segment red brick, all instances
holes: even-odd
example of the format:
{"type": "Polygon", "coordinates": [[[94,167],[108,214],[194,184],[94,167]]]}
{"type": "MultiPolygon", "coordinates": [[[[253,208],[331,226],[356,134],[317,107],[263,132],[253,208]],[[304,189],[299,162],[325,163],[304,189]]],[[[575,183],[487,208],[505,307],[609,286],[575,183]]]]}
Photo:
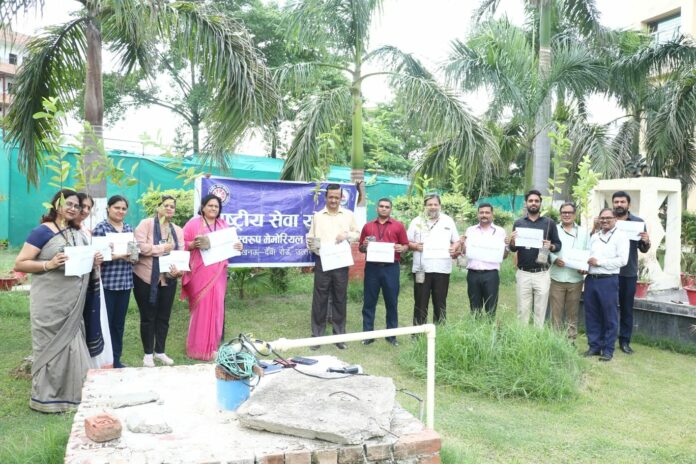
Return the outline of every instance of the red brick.
{"type": "Polygon", "coordinates": [[[366,452],[365,454],[368,460],[371,461],[386,460],[391,458],[391,445],[387,443],[385,444],[365,444],[366,452]]]}
{"type": "Polygon", "coordinates": [[[312,464],[337,464],[338,460],[338,451],[335,449],[325,449],[323,450],[317,450],[313,452],[312,459],[312,464]]]}
{"type": "Polygon", "coordinates": [[[301,450],[299,451],[290,451],[285,453],[285,464],[311,464],[311,452],[307,450],[301,450]]]}
{"type": "Polygon", "coordinates": [[[439,453],[437,453],[427,456],[420,456],[418,460],[418,464],[441,464],[440,456],[439,453]]]}
{"type": "Polygon", "coordinates": [[[258,464],[285,464],[285,457],[284,453],[277,453],[275,454],[269,454],[263,455],[259,457],[257,455],[256,462],[258,464]]]}
{"type": "Polygon", "coordinates": [[[401,436],[398,441],[394,444],[394,459],[400,459],[411,456],[425,455],[429,455],[440,451],[441,445],[441,440],[438,433],[430,429],[425,429],[418,433],[405,435],[401,436]]]}
{"type": "Polygon", "coordinates": [[[355,464],[357,463],[361,464],[365,462],[364,455],[364,450],[362,446],[356,445],[358,446],[347,446],[343,447],[338,450],[338,464],[355,464]]]}
{"type": "Polygon", "coordinates": [[[85,418],[84,425],[87,437],[96,442],[104,442],[119,438],[121,435],[122,427],[120,420],[116,417],[107,413],[101,413],[93,416],[85,418]]]}

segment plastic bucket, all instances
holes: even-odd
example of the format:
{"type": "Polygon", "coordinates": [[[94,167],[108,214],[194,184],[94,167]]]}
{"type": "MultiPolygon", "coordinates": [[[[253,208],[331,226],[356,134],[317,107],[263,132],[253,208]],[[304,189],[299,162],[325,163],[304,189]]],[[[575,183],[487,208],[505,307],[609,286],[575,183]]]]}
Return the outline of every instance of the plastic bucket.
{"type": "Polygon", "coordinates": [[[235,410],[245,401],[250,397],[250,387],[247,380],[230,380],[216,379],[217,383],[217,402],[219,407],[224,410],[235,410]]]}

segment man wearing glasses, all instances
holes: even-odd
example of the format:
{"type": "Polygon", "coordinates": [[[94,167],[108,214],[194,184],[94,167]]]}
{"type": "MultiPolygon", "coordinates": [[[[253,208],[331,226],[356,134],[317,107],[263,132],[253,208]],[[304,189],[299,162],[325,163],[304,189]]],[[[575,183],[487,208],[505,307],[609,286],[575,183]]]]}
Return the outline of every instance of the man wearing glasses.
{"type": "Polygon", "coordinates": [[[611,208],[603,208],[599,215],[599,230],[590,238],[590,257],[588,261],[589,269],[585,285],[585,298],[584,303],[587,335],[589,348],[583,355],[588,356],[599,356],[599,361],[611,361],[618,330],[618,302],[619,274],[621,267],[625,266],[629,257],[629,239],[622,231],[616,229],[616,220],[614,212],[611,208]]]}
{"type": "Polygon", "coordinates": [[[549,299],[551,311],[551,319],[553,327],[557,330],[563,330],[563,323],[565,318],[568,339],[574,344],[577,336],[578,308],[582,290],[584,277],[576,267],[566,266],[565,256],[572,256],[573,250],[589,250],[589,235],[586,229],[578,227],[576,223],[576,206],[571,203],[563,203],[559,209],[561,222],[557,227],[559,237],[563,247],[559,252],[549,254],[552,265],[550,272],[551,279],[549,299]]]}

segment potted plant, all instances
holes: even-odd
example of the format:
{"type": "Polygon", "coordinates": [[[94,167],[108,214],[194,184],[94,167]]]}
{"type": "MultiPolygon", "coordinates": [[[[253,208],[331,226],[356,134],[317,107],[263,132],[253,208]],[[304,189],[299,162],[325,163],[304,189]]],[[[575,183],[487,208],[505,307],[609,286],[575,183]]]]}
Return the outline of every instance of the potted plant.
{"type": "Polygon", "coordinates": [[[694,286],[688,286],[684,288],[686,289],[687,295],[689,305],[696,306],[696,287],[694,286]]]}
{"type": "Polygon", "coordinates": [[[650,284],[650,279],[648,270],[646,266],[641,262],[639,269],[639,273],[638,280],[636,285],[635,298],[646,298],[650,284]]]}
{"type": "Polygon", "coordinates": [[[0,291],[9,291],[13,286],[17,284],[18,278],[12,270],[8,272],[0,272],[0,291]]]}

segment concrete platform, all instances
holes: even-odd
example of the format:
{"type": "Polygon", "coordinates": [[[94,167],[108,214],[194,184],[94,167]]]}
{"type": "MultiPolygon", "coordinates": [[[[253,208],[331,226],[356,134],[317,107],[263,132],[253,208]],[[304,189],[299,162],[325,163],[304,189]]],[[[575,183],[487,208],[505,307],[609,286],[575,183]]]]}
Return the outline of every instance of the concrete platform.
{"type": "MultiPolygon", "coordinates": [[[[425,429],[422,423],[398,405],[394,407],[388,433],[382,438],[367,440],[359,445],[340,445],[321,440],[304,438],[248,429],[241,425],[235,412],[219,410],[216,401],[216,382],[213,363],[188,366],[90,370],[83,388],[83,399],[75,416],[65,455],[65,463],[126,463],[130,464],[161,463],[277,463],[281,464],[302,463],[402,463],[439,462],[440,438],[435,432],[425,429]],[[92,442],[85,434],[84,419],[101,412],[107,412],[119,418],[123,424],[123,432],[120,439],[104,443],[92,442]],[[126,425],[134,416],[165,424],[171,428],[171,433],[132,433],[126,425]],[[159,398],[156,402],[120,408],[111,407],[114,396],[121,400],[129,395],[136,399],[146,397],[153,391],[159,398]]],[[[316,370],[325,370],[324,361],[336,366],[337,359],[327,356],[316,370]]]]}

